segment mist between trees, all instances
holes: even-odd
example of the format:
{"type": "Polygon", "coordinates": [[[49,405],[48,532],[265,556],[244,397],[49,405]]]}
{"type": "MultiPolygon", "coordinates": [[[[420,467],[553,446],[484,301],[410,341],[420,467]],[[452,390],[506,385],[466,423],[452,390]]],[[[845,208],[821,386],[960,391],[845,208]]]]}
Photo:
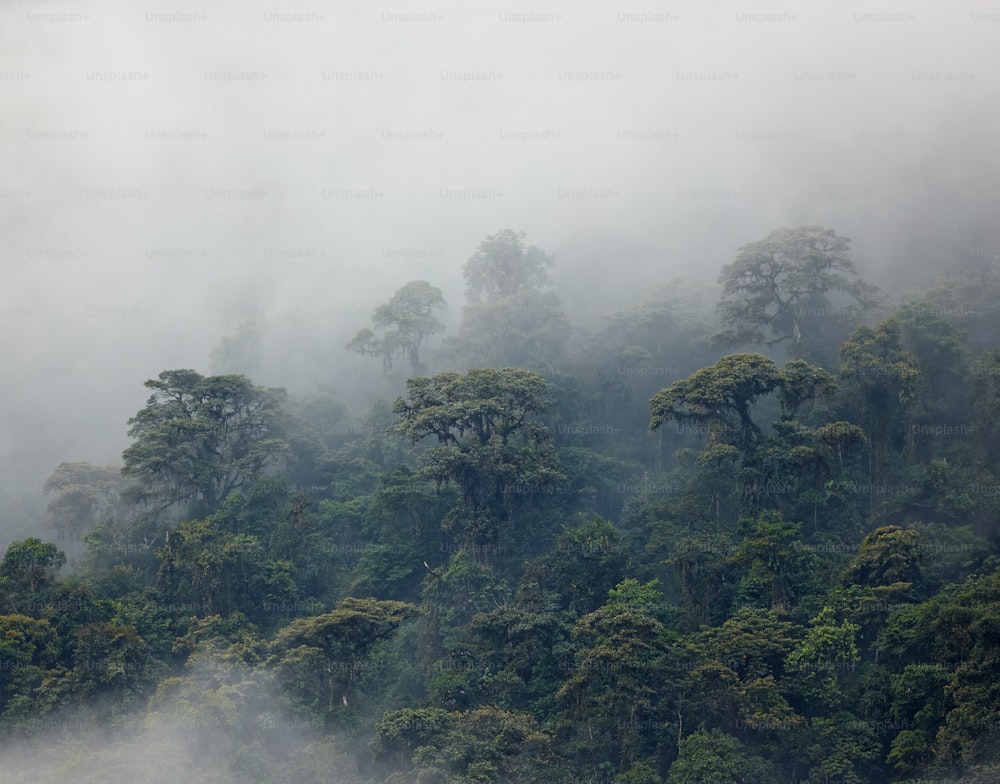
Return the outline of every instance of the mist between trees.
{"type": "Polygon", "coordinates": [[[146,382],[147,403],[130,418],[121,467],[63,461],[43,484],[53,542],[34,536],[8,542],[0,568],[0,724],[16,771],[111,771],[116,758],[205,768],[221,781],[385,781],[584,781],[606,771],[609,782],[942,780],[991,768],[998,709],[989,697],[993,675],[998,494],[1000,351],[982,342],[994,324],[977,303],[1000,286],[993,268],[976,277],[946,276],[914,299],[901,301],[863,281],[850,259],[850,241],[827,228],[780,229],[740,249],[721,271],[717,302],[692,301],[682,280],[587,328],[570,322],[552,283],[555,258],[510,229],[483,239],[464,267],[467,300],[454,333],[441,318],[449,304],[429,280],[405,283],[380,306],[344,351],[370,358],[367,407],[348,405],[331,385],[306,393],[253,382],[268,325],[255,319],[215,347],[213,373],[168,369],[146,382]],[[74,751],[95,727],[101,730],[99,762],[86,762],[74,751]],[[24,760],[43,747],[43,760],[33,769],[24,760]]]}

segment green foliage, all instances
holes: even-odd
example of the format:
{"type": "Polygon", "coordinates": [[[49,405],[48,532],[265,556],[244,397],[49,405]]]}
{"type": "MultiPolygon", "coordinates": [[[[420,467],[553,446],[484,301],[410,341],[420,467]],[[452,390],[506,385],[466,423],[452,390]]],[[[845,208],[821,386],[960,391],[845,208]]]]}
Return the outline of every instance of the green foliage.
{"type": "Polygon", "coordinates": [[[833,376],[824,370],[801,359],[791,359],[782,370],[782,378],[778,395],[784,414],[789,418],[794,416],[805,402],[829,395],[836,391],[836,384],[833,376]]]}
{"type": "Polygon", "coordinates": [[[551,495],[562,478],[548,431],[536,417],[547,405],[544,380],[536,374],[516,369],[479,369],[464,374],[442,373],[433,377],[408,380],[409,399],[398,399],[393,409],[399,418],[392,431],[415,442],[432,436],[439,445],[426,450],[420,457],[421,475],[440,486],[453,481],[461,492],[463,504],[452,509],[445,521],[445,530],[451,530],[475,551],[498,542],[501,533],[517,537],[525,532],[510,531],[507,525],[516,510],[527,505],[540,495],[551,495]]]}
{"type": "Polygon", "coordinates": [[[708,781],[717,784],[764,784],[776,780],[776,771],[764,760],[748,753],[738,739],[726,735],[715,729],[709,731],[702,728],[681,740],[678,759],[671,765],[666,784],[703,784],[708,781]]]}
{"type": "Polygon", "coordinates": [[[563,705],[563,724],[572,739],[567,744],[569,750],[579,756],[597,753],[619,770],[628,769],[633,763],[646,761],[654,752],[659,729],[664,725],[658,707],[658,695],[663,687],[670,635],[661,622],[638,609],[625,609],[610,603],[580,618],[572,632],[579,645],[574,665],[555,696],[563,705]]]}
{"type": "Polygon", "coordinates": [[[547,784],[565,780],[566,771],[554,753],[552,738],[527,714],[503,711],[495,708],[484,708],[471,711],[446,713],[438,710],[404,710],[389,714],[377,725],[372,747],[376,757],[394,771],[385,781],[395,784],[407,781],[444,782],[451,784],[502,781],[514,784],[547,784]]]}
{"type": "Polygon", "coordinates": [[[729,560],[741,575],[737,600],[740,604],[785,610],[809,589],[815,557],[800,544],[801,524],[786,521],[779,512],[765,511],[753,520],[746,520],[741,525],[740,531],[744,537],[729,560]]]}
{"type": "Polygon", "coordinates": [[[409,400],[399,398],[393,409],[400,418],[393,431],[414,441],[433,436],[442,445],[458,446],[471,440],[485,446],[495,436],[504,444],[522,432],[537,434],[537,424],[527,418],[542,412],[547,405],[544,380],[539,375],[518,369],[494,370],[471,370],[468,374],[442,373],[430,378],[415,378],[408,381],[409,400]]]}
{"type": "Polygon", "coordinates": [[[866,326],[859,326],[841,347],[840,377],[847,401],[857,413],[873,452],[874,481],[884,479],[891,453],[900,451],[913,441],[912,420],[916,403],[922,393],[924,381],[916,358],[904,349],[899,324],[893,319],[888,319],[874,330],[866,326]]]}
{"type": "Polygon", "coordinates": [[[154,391],[145,407],[129,420],[129,436],[135,440],[123,453],[123,475],[137,479],[138,487],[130,496],[159,510],[186,503],[203,514],[214,512],[229,494],[253,482],[286,451],[286,444],[275,432],[280,407],[285,398],[285,390],[256,387],[244,376],[203,376],[191,369],[160,372],[158,380],[148,380],[145,386],[154,391]]]}
{"type": "Polygon", "coordinates": [[[31,537],[24,540],[11,543],[7,548],[0,564],[0,593],[3,597],[4,607],[15,614],[22,610],[36,615],[48,589],[54,581],[56,574],[66,561],[66,555],[51,543],[44,543],[37,538],[31,537]]]}
{"type": "Polygon", "coordinates": [[[814,718],[810,725],[804,754],[810,765],[807,784],[825,784],[830,781],[837,780],[854,784],[863,784],[870,777],[864,772],[878,755],[873,729],[866,723],[858,720],[848,712],[838,712],[830,718],[814,718]]]}
{"type": "Polygon", "coordinates": [[[888,586],[904,583],[911,585],[921,583],[920,567],[923,551],[921,537],[917,531],[904,529],[899,526],[882,526],[865,537],[858,552],[845,571],[842,579],[845,584],[857,584],[869,586],[888,586]]]}
{"type": "Polygon", "coordinates": [[[298,591],[291,573],[291,563],[269,558],[260,537],[227,531],[219,524],[224,515],[218,514],[204,520],[183,522],[167,534],[164,546],[160,552],[161,564],[157,582],[160,592],[175,606],[183,612],[200,616],[242,612],[254,619],[262,620],[271,614],[271,607],[295,604],[298,591]]]}
{"type": "Polygon", "coordinates": [[[528,704],[537,717],[550,716],[554,711],[552,695],[559,686],[572,659],[575,647],[571,639],[572,625],[558,609],[556,597],[546,594],[529,572],[512,603],[477,613],[467,625],[474,653],[473,660],[479,663],[481,681],[477,686],[489,703],[507,709],[528,704]]]}
{"type": "Polygon", "coordinates": [[[510,588],[503,580],[498,580],[495,572],[463,548],[452,554],[444,567],[431,567],[428,563],[423,564],[427,573],[423,586],[422,601],[431,622],[445,649],[453,649],[464,640],[464,628],[477,613],[482,613],[504,605],[509,598],[510,588]]]}
{"type": "Polygon", "coordinates": [[[760,396],[767,394],[777,388],[782,380],[781,372],[771,360],[759,354],[737,354],[724,357],[711,367],[703,369],[663,390],[650,400],[651,419],[649,428],[654,429],[670,421],[692,421],[696,423],[721,425],[724,433],[732,432],[736,435],[723,439],[745,448],[760,431],[750,418],[750,409],[760,396]]]}
{"type": "Polygon", "coordinates": [[[17,709],[17,696],[30,700],[32,690],[38,686],[49,669],[55,667],[59,654],[60,643],[59,636],[47,620],[37,620],[24,615],[13,614],[0,616],[0,660],[4,664],[0,669],[0,699],[4,707],[4,714],[10,714],[12,708],[17,709]]]}
{"type": "Polygon", "coordinates": [[[624,495],[622,491],[629,478],[635,475],[639,467],[637,463],[605,455],[595,449],[573,446],[558,448],[558,458],[561,469],[566,478],[562,486],[561,498],[565,500],[567,512],[578,511],[586,515],[608,516],[616,515],[621,508],[624,495]]]}
{"type": "Polygon", "coordinates": [[[928,302],[914,301],[900,307],[892,314],[900,328],[903,347],[916,358],[928,386],[923,404],[924,416],[937,423],[947,422],[953,424],[963,421],[966,411],[961,388],[969,365],[969,353],[962,330],[957,327],[936,307],[928,302]]]}
{"type": "Polygon", "coordinates": [[[604,603],[610,590],[624,578],[629,559],[628,548],[619,530],[610,522],[599,518],[573,528],[565,528],[558,536],[552,549],[541,558],[539,582],[544,588],[560,598],[562,608],[581,615],[594,611],[604,603]]]}
{"type": "Polygon", "coordinates": [[[837,624],[834,609],[825,606],[818,615],[812,619],[803,639],[787,656],[785,666],[788,672],[795,674],[801,679],[800,693],[807,698],[817,700],[831,707],[839,706],[844,697],[839,682],[842,674],[852,668],[860,658],[856,642],[859,626],[848,621],[837,624]]]}
{"type": "MultiPolygon", "coordinates": [[[[713,355],[704,338],[714,328],[698,304],[711,290],[676,287],[655,293],[575,341],[547,278],[552,259],[509,231],[487,239],[466,268],[470,299],[459,336],[434,360],[459,371],[412,378],[396,405],[375,399],[364,417],[344,407],[328,385],[285,406],[282,390],[260,389],[243,377],[168,370],[148,384],[154,395],[132,422],[125,475],[86,463],[61,463],[45,484],[56,529],[87,544],[70,578],[61,578],[65,557],[56,546],[32,538],[9,545],[0,572],[0,731],[18,750],[0,760],[6,780],[316,782],[338,778],[391,784],[753,782],[995,781],[1000,720],[1000,564],[995,553],[1000,478],[1000,354],[984,339],[985,322],[913,302],[876,327],[847,324],[874,296],[852,273],[843,237],[811,228],[781,231],[750,247],[724,272],[723,325],[729,337],[788,347],[784,368],[762,354],[713,355]]],[[[363,346],[419,369],[443,299],[430,284],[415,281],[379,309],[363,346]]]]}
{"type": "Polygon", "coordinates": [[[720,626],[705,629],[700,635],[709,653],[744,679],[759,679],[782,674],[785,657],[793,648],[795,640],[792,634],[792,624],[773,609],[742,608],[720,626]]]}
{"type": "Polygon", "coordinates": [[[662,780],[650,765],[643,763],[638,763],[630,768],[625,772],[617,775],[613,780],[612,784],[662,784],[662,780]]]}
{"type": "Polygon", "coordinates": [[[289,695],[312,714],[330,718],[335,710],[349,705],[349,695],[365,658],[377,642],[392,635],[401,623],[417,614],[419,608],[403,602],[349,598],[342,601],[333,611],[293,621],[278,632],[271,643],[271,663],[289,695]]]}
{"type": "Polygon", "coordinates": [[[732,598],[732,565],[728,559],[736,550],[736,546],[726,533],[700,533],[694,536],[677,536],[665,562],[672,570],[680,605],[685,614],[684,629],[694,630],[707,623],[724,620],[728,615],[732,598]]]}
{"type": "Polygon", "coordinates": [[[635,578],[627,578],[609,591],[607,606],[625,611],[630,610],[636,610],[657,618],[662,618],[667,609],[660,588],[660,580],[653,580],[641,585],[635,578]]]}

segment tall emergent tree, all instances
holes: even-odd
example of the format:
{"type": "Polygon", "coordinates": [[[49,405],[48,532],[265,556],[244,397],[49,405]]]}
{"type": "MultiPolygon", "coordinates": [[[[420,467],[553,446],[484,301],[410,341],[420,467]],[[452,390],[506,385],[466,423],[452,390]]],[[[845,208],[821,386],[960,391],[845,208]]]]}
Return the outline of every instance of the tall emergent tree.
{"type": "Polygon", "coordinates": [[[466,375],[451,372],[408,380],[408,399],[399,398],[393,407],[399,421],[389,429],[416,442],[431,435],[439,443],[421,455],[421,474],[441,485],[454,481],[463,495],[463,503],[445,522],[459,529],[470,544],[494,541],[517,499],[554,493],[555,484],[562,479],[549,431],[537,418],[547,405],[544,379],[527,370],[511,369],[471,369],[466,375]]]}
{"type": "Polygon", "coordinates": [[[785,378],[774,362],[761,354],[732,354],[722,358],[714,365],[697,371],[689,377],[675,382],[650,399],[650,428],[654,430],[669,421],[690,422],[711,428],[722,437],[731,432],[734,436],[720,438],[726,442],[733,442],[740,447],[747,447],[760,431],[749,415],[751,407],[760,396],[770,393],[780,386],[785,378]]]}
{"type": "Polygon", "coordinates": [[[742,462],[743,502],[753,501],[754,508],[745,508],[744,512],[760,512],[760,493],[767,491],[772,476],[776,493],[787,480],[787,458],[820,471],[822,453],[817,449],[797,449],[803,444],[794,442],[809,430],[792,419],[805,404],[832,394],[836,389],[835,381],[829,373],[801,359],[791,359],[782,369],[761,353],[728,355],[663,389],[650,399],[650,429],[655,430],[671,422],[706,433],[703,452],[696,459],[703,472],[702,481],[708,481],[718,524],[726,496],[722,489],[737,478],[733,471],[742,462]],[[775,392],[782,407],[782,420],[774,423],[777,432],[765,442],[761,429],[751,415],[758,399],[775,392]],[[794,439],[781,445],[774,442],[781,434],[794,439]],[[783,467],[775,476],[776,464],[783,467]]]}
{"type": "Polygon", "coordinates": [[[434,314],[434,310],[446,308],[446,303],[440,290],[426,281],[411,281],[398,290],[389,301],[375,309],[372,321],[381,334],[369,328],[362,329],[345,348],[355,352],[382,357],[384,371],[391,370],[394,358],[407,356],[413,375],[419,375],[423,370],[418,350],[429,336],[445,331],[444,325],[434,314]]]}
{"type": "Polygon", "coordinates": [[[157,380],[149,380],[144,385],[154,391],[145,407],[129,420],[129,436],[136,440],[124,452],[122,473],[139,481],[130,494],[153,511],[161,511],[178,504],[191,505],[189,511],[201,514],[214,513],[226,496],[256,479],[288,449],[277,430],[277,420],[286,395],[285,390],[257,387],[243,375],[203,376],[193,370],[173,370],[160,373],[157,380]]]}
{"type": "Polygon", "coordinates": [[[763,240],[741,247],[735,260],[724,267],[719,279],[724,291],[717,308],[727,329],[713,337],[714,344],[730,348],[746,345],[763,344],[771,347],[790,340],[790,353],[797,356],[816,350],[816,339],[836,327],[851,329],[866,309],[876,304],[877,290],[857,278],[853,263],[848,256],[849,240],[819,226],[775,230],[763,240]]]}

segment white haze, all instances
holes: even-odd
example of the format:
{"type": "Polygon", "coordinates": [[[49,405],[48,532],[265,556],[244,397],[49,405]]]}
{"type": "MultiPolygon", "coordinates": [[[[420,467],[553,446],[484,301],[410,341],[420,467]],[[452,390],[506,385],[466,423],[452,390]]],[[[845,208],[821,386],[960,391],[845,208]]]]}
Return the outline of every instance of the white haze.
{"type": "Polygon", "coordinates": [[[328,382],[353,401],[378,372],[378,363],[347,355],[343,346],[382,301],[406,281],[425,278],[445,290],[454,324],[462,304],[461,266],[484,236],[511,227],[557,257],[556,288],[573,320],[593,319],[636,302],[642,293],[681,274],[711,283],[740,246],[784,225],[821,224],[853,239],[854,258],[866,276],[898,291],[918,289],[936,268],[987,263],[997,253],[998,81],[995,59],[1000,13],[982,2],[930,3],[811,2],[807,4],[551,2],[543,5],[440,2],[425,4],[109,3],[78,5],[7,0],[0,9],[0,217],[3,275],[0,303],[3,497],[36,499],[8,506],[3,536],[44,531],[40,483],[60,461],[119,462],[127,420],[146,401],[142,382],[167,368],[193,367],[207,373],[211,348],[250,316],[266,321],[280,346],[257,382],[307,390],[328,382]],[[215,191],[242,192],[240,198],[216,198],[215,191]]]}

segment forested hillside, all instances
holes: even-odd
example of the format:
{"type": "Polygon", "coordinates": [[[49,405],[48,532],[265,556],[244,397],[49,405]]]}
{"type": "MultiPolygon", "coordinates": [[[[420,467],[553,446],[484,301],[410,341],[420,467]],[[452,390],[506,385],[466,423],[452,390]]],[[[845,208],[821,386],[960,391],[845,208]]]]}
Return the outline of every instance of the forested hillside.
{"type": "Polygon", "coordinates": [[[0,563],[0,778],[5,782],[124,782],[446,784],[601,782],[605,784],[996,782],[1000,777],[1000,269],[995,262],[946,271],[921,294],[906,297],[871,286],[853,261],[850,240],[825,227],[781,228],[734,251],[714,291],[679,279],[593,326],[568,318],[550,277],[558,260],[511,229],[486,237],[465,263],[466,298],[457,329],[446,328],[444,294],[430,281],[399,281],[343,350],[371,356],[370,389],[392,390],[356,411],[337,398],[338,377],[307,395],[256,384],[253,326],[212,352],[218,371],[171,368],[146,381],[148,403],[120,417],[131,441],[117,466],[64,461],[45,482],[50,528],[8,545],[0,563]]]}

